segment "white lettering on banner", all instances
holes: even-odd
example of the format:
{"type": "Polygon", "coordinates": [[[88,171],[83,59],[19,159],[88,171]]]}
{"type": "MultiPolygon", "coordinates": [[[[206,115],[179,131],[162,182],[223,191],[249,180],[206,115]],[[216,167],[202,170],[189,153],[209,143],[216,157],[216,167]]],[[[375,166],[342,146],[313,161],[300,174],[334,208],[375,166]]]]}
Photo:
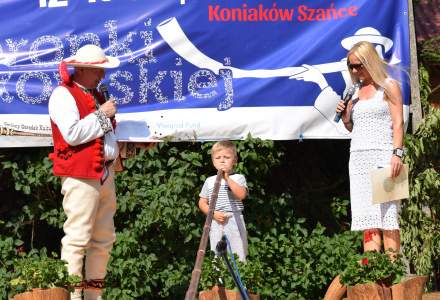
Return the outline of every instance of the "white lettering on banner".
{"type": "MultiPolygon", "coordinates": [[[[159,62],[153,51],[153,30],[130,31],[124,36],[118,35],[118,28],[116,20],[106,20],[103,25],[107,32],[110,55],[128,57],[128,62],[136,67],[135,71],[117,70],[109,74],[109,84],[118,95],[112,95],[118,104],[124,105],[130,103],[135,99],[141,104],[158,102],[156,103],[184,102],[187,98],[184,93],[184,87],[194,100],[202,101],[219,97],[217,110],[226,110],[233,106],[233,97],[232,72],[227,69],[220,69],[218,74],[203,68],[190,74],[184,74],[181,68],[185,62],[177,56],[175,65],[172,69],[152,71],[149,67],[159,62]],[[133,46],[135,38],[143,42],[142,53],[133,46]],[[137,91],[133,85],[136,76],[139,83],[137,91]],[[169,91],[163,87],[171,84],[173,89],[169,91]],[[135,97],[135,92],[139,93],[139,97],[135,97]],[[184,78],[188,78],[188,82],[184,82],[184,78]]],[[[86,32],[79,35],[68,35],[63,38],[53,35],[37,36],[33,42],[19,37],[6,39],[4,48],[0,43],[0,64],[9,68],[8,72],[0,73],[0,102],[7,103],[12,103],[14,99],[11,87],[15,87],[15,93],[18,100],[31,105],[47,102],[53,89],[60,81],[60,76],[58,72],[30,71],[15,70],[17,62],[25,60],[27,55],[33,66],[51,67],[57,65],[63,58],[73,55],[83,45],[87,43],[102,45],[102,37],[94,33],[86,32]],[[32,94],[26,92],[32,84],[32,94]]],[[[143,23],[148,29],[151,25],[152,21],[150,17],[143,23]]]]}
{"type": "Polygon", "coordinates": [[[206,70],[200,70],[192,74],[189,81],[188,88],[189,91],[193,97],[201,99],[215,97],[218,93],[214,90],[209,91],[210,88],[217,88],[217,81],[212,71],[206,70]],[[208,88],[208,93],[202,93],[198,91],[204,90],[208,88]]]}
{"type": "Polygon", "coordinates": [[[0,96],[4,103],[12,103],[13,99],[14,99],[9,93],[6,87],[13,73],[12,72],[8,72],[6,73],[0,74],[0,96]]]}
{"type": "MultiPolygon", "coordinates": [[[[5,41],[7,45],[9,50],[12,54],[13,55],[4,55],[5,59],[4,62],[0,61],[0,64],[3,64],[9,66],[13,65],[16,63],[16,59],[20,50],[20,48],[22,48],[27,45],[28,41],[23,39],[20,39],[20,41],[15,41],[11,39],[6,39],[5,41]]],[[[2,51],[0,51],[0,52],[4,52],[2,51]]]]}
{"type": "MultiPolygon", "coordinates": [[[[5,103],[12,103],[14,99],[8,91],[7,87],[15,80],[16,80],[16,92],[19,100],[27,104],[40,104],[46,102],[49,98],[55,81],[57,85],[60,81],[59,73],[53,72],[49,74],[41,72],[27,72],[21,73],[17,79],[11,77],[16,73],[10,72],[0,74],[0,99],[5,103]],[[41,85],[41,91],[39,95],[31,96],[26,93],[26,84],[35,84],[41,85]]],[[[151,75],[146,67],[139,65],[140,69],[139,80],[139,103],[150,103],[155,101],[160,103],[181,102],[187,98],[183,94],[183,72],[175,70],[168,71],[164,70],[157,71],[156,74],[151,75]],[[166,95],[161,86],[162,81],[172,79],[173,87],[173,95],[166,95]],[[154,97],[148,97],[150,92],[154,97]]],[[[230,70],[220,70],[219,78],[217,79],[215,74],[208,70],[200,70],[190,74],[186,88],[195,99],[206,99],[217,97],[219,93],[214,89],[218,87],[218,80],[224,81],[224,88],[225,99],[219,99],[218,110],[226,110],[233,106],[233,96],[232,73],[230,70]]],[[[133,89],[128,84],[134,80],[133,74],[128,71],[118,71],[109,74],[110,86],[121,95],[113,96],[118,104],[128,104],[132,102],[135,97],[133,89]]]]}
{"type": "Polygon", "coordinates": [[[112,87],[123,94],[125,96],[119,97],[115,100],[119,104],[127,104],[131,102],[134,97],[134,93],[131,88],[130,86],[122,84],[118,80],[119,77],[123,79],[127,82],[129,82],[133,81],[133,76],[130,72],[126,71],[115,71],[117,72],[113,73],[109,76],[111,84],[112,87]]]}
{"type": "Polygon", "coordinates": [[[19,98],[24,102],[28,104],[38,104],[42,103],[47,100],[50,96],[52,89],[52,82],[50,78],[47,74],[40,72],[28,72],[21,74],[16,84],[17,92],[19,98]],[[42,92],[36,97],[32,97],[26,94],[26,85],[28,81],[33,80],[40,80],[42,84],[42,92]]]}
{"type": "Polygon", "coordinates": [[[62,60],[64,55],[63,46],[63,42],[59,37],[50,35],[47,35],[39,37],[31,44],[30,51],[31,60],[33,64],[45,64],[49,63],[50,64],[57,63],[62,60]],[[56,49],[54,57],[50,60],[45,62],[40,61],[39,56],[43,53],[48,51],[46,50],[39,50],[39,47],[45,44],[52,45],[51,49],[56,49]]]}
{"type": "Polygon", "coordinates": [[[233,75],[231,70],[229,69],[220,69],[219,72],[220,76],[223,78],[224,82],[225,95],[226,95],[225,99],[221,102],[219,103],[218,110],[226,110],[233,106],[233,86],[232,81],[233,75]]]}
{"type": "MultiPolygon", "coordinates": [[[[57,7],[67,7],[68,5],[68,0],[39,0],[39,5],[41,8],[46,7],[52,8],[57,7]]],[[[96,3],[96,0],[88,0],[88,3],[96,3]]],[[[109,2],[112,0],[101,0],[99,1],[105,2],[109,2]]]]}
{"type": "MultiPolygon", "coordinates": [[[[130,45],[133,41],[134,36],[138,33],[130,31],[124,39],[118,38],[117,29],[117,22],[114,20],[110,20],[105,22],[104,26],[108,31],[110,49],[109,49],[112,56],[117,56],[121,54],[131,57],[135,56],[130,48],[130,45]]],[[[133,59],[130,59],[129,62],[133,62],[133,59]]]]}
{"type": "Polygon", "coordinates": [[[182,79],[183,75],[182,71],[180,71],[172,70],[171,72],[170,70],[170,75],[173,79],[174,87],[174,100],[178,102],[186,100],[182,93],[182,84],[183,80],[182,79]]]}
{"type": "MultiPolygon", "coordinates": [[[[63,7],[67,7],[68,5],[68,0],[39,0],[39,7],[42,8],[46,8],[46,7],[50,8],[63,7]]],[[[98,1],[106,2],[110,2],[112,0],[88,0],[88,3],[95,3],[98,1]]],[[[186,5],[185,0],[180,0],[180,4],[182,5],[186,5]]]]}
{"type": "Polygon", "coordinates": [[[56,7],[64,7],[68,6],[68,1],[66,0],[39,0],[39,6],[42,7],[47,7],[51,8],[56,7]]]}
{"type": "Polygon", "coordinates": [[[81,45],[88,44],[93,44],[98,45],[100,44],[100,40],[99,36],[95,33],[82,33],[80,36],[76,35],[70,35],[66,36],[66,38],[70,45],[70,53],[65,53],[66,57],[68,57],[74,55],[80,47],[81,45]]]}

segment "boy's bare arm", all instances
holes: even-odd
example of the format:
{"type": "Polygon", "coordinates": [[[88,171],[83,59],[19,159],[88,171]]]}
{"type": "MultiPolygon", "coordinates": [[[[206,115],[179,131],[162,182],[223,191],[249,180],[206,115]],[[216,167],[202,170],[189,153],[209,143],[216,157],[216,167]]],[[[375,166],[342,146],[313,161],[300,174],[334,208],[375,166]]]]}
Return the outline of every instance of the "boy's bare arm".
{"type": "MultiPolygon", "coordinates": [[[[199,207],[202,212],[206,215],[208,214],[209,210],[208,200],[205,198],[200,197],[198,204],[199,207]]],[[[213,218],[218,222],[222,224],[225,222],[225,217],[223,212],[219,211],[214,211],[213,218]]]]}
{"type": "Polygon", "coordinates": [[[206,215],[208,214],[209,209],[208,200],[205,198],[200,197],[198,204],[200,210],[206,215]]]}
{"type": "Polygon", "coordinates": [[[232,192],[238,199],[242,201],[246,198],[247,194],[247,188],[238,184],[238,183],[231,179],[227,173],[225,171],[225,180],[227,183],[232,192]]]}

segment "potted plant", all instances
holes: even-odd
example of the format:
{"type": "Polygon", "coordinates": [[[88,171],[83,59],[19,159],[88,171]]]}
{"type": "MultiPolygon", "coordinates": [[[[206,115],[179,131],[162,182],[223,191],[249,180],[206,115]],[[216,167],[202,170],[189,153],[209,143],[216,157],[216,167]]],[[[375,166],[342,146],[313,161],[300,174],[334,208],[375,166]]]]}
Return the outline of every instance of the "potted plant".
{"type": "Polygon", "coordinates": [[[81,280],[79,276],[69,275],[66,266],[66,262],[57,258],[55,253],[52,253],[52,257],[48,256],[45,249],[39,251],[33,250],[27,254],[22,253],[18,258],[14,260],[14,270],[11,276],[10,285],[11,289],[9,295],[14,300],[23,300],[30,299],[34,300],[53,299],[61,300],[66,299],[70,299],[70,292],[74,286],[79,284],[81,280]]]}
{"type": "Polygon", "coordinates": [[[368,299],[375,300],[410,300],[422,299],[422,295],[427,278],[426,276],[419,276],[411,278],[405,278],[406,271],[406,267],[400,254],[390,252],[384,253],[371,251],[363,254],[357,257],[349,263],[347,267],[340,276],[341,283],[347,286],[347,299],[352,300],[368,299]]]}
{"type": "MultiPolygon", "coordinates": [[[[233,279],[228,270],[223,258],[219,256],[215,256],[213,251],[206,255],[203,263],[200,281],[200,287],[202,290],[199,294],[199,300],[237,300],[242,299],[239,291],[235,284],[233,279]]],[[[234,260],[229,259],[234,267],[234,261],[235,261],[242,282],[247,291],[250,300],[259,300],[260,296],[256,295],[261,288],[261,284],[263,281],[263,266],[258,262],[251,262],[249,259],[245,262],[239,261],[237,255],[234,255],[234,260]]]]}

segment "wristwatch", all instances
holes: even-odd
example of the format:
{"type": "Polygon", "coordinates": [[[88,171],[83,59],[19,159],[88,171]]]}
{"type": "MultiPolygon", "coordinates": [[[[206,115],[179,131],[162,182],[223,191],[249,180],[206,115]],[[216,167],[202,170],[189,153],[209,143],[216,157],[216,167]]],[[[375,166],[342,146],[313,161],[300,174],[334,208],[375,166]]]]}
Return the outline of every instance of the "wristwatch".
{"type": "Polygon", "coordinates": [[[397,148],[393,149],[393,155],[395,155],[399,157],[399,158],[403,158],[404,154],[404,150],[401,148],[397,148]]]}

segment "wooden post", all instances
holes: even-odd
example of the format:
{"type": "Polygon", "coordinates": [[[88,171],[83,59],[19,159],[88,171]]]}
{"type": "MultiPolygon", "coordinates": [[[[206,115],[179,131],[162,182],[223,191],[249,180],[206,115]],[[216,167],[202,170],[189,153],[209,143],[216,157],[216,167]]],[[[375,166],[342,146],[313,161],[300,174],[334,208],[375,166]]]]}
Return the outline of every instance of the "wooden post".
{"type": "Polygon", "coordinates": [[[420,97],[420,89],[418,71],[418,66],[417,51],[415,31],[414,21],[414,17],[413,0],[408,0],[408,9],[409,27],[410,57],[410,76],[411,98],[410,112],[412,116],[412,128],[413,134],[420,124],[423,118],[420,97]]]}
{"type": "Polygon", "coordinates": [[[223,176],[223,171],[218,169],[217,176],[215,182],[213,192],[210,201],[209,206],[209,210],[206,219],[199,247],[197,254],[195,265],[193,270],[190,284],[185,296],[185,300],[194,300],[196,296],[198,286],[201,274],[201,270],[208,240],[214,212],[218,196],[221,180],[223,176]]]}

